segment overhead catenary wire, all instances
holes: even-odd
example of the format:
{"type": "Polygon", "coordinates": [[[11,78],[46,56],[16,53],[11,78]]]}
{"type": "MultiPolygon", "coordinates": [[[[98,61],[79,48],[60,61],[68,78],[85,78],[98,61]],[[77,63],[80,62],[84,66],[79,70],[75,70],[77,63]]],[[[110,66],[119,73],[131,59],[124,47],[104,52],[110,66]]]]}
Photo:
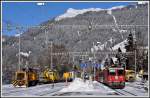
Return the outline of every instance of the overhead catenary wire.
{"type": "MultiPolygon", "coordinates": [[[[74,24],[70,25],[66,25],[54,24],[50,24],[46,26],[39,25],[35,26],[29,26],[25,25],[21,26],[22,25],[18,26],[20,25],[15,25],[11,26],[13,25],[9,26],[3,26],[2,29],[9,29],[7,28],[16,29],[25,29],[30,28],[28,29],[33,28],[41,28],[42,29],[47,28],[51,26],[55,25],[55,27],[83,27],[81,26],[86,27],[88,26],[86,25],[76,25],[74,24]]],[[[145,27],[149,28],[149,25],[130,25],[127,24],[123,25],[117,25],[120,27],[134,27],[132,28],[139,27],[145,27]]],[[[92,26],[97,28],[98,27],[113,27],[116,25],[101,25],[95,24],[97,25],[92,25],[92,26]]]]}
{"type": "MultiPolygon", "coordinates": [[[[92,52],[53,52],[52,55],[75,55],[73,56],[81,55],[85,56],[93,54],[92,52]]],[[[110,54],[114,55],[118,53],[117,51],[111,51],[107,52],[101,51],[103,52],[97,52],[95,53],[100,55],[101,54],[109,54],[112,55],[110,54]]],[[[121,54],[131,55],[134,55],[134,52],[128,52],[124,53],[121,54]]]]}

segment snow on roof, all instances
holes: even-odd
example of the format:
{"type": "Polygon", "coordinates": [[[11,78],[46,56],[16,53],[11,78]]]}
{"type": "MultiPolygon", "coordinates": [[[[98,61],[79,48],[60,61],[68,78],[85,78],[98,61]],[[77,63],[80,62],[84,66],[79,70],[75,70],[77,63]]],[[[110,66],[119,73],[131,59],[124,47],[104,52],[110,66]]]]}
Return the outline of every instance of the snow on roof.
{"type": "Polygon", "coordinates": [[[117,50],[120,46],[120,48],[123,53],[126,52],[125,45],[125,44],[127,41],[127,39],[119,43],[112,47],[112,50],[117,50]]]}

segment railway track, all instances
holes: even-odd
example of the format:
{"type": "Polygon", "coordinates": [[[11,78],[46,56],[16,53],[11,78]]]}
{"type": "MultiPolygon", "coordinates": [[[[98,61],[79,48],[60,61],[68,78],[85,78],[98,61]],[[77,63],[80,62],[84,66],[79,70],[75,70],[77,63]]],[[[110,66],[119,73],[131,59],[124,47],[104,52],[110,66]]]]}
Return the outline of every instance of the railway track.
{"type": "Polygon", "coordinates": [[[62,90],[60,89],[64,87],[65,86],[61,86],[56,88],[54,89],[56,90],[54,90],[50,92],[50,91],[42,93],[43,94],[38,94],[38,96],[45,96],[49,95],[53,96],[54,95],[60,90],[62,90]]]}
{"type": "Polygon", "coordinates": [[[114,89],[112,90],[117,91],[115,92],[119,95],[132,96],[137,96],[137,95],[128,91],[121,89],[114,89]]]}

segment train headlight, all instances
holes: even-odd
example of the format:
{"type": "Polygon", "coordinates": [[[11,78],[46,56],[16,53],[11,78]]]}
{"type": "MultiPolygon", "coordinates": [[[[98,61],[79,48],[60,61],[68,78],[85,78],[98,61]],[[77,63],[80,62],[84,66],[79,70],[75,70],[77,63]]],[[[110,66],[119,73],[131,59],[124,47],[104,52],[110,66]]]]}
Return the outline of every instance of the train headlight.
{"type": "Polygon", "coordinates": [[[118,78],[118,76],[115,76],[116,81],[118,78]]]}
{"type": "Polygon", "coordinates": [[[110,81],[111,83],[112,79],[111,77],[110,77],[108,77],[108,81],[110,81]]]}

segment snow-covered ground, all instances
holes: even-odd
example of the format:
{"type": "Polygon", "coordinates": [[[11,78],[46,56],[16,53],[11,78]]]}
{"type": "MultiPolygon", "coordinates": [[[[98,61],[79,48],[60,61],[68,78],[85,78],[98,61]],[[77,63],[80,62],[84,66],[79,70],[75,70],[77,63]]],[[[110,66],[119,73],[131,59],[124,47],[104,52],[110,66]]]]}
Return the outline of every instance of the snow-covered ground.
{"type": "Polygon", "coordinates": [[[9,84],[10,85],[3,85],[2,88],[2,96],[43,96],[56,92],[61,89],[65,86],[65,83],[57,83],[53,86],[55,87],[52,87],[52,84],[49,84],[39,85],[27,88],[14,88],[13,85],[9,84]]]}
{"type": "Polygon", "coordinates": [[[94,94],[98,95],[102,95],[113,94],[115,93],[115,91],[104,85],[96,81],[92,81],[88,80],[84,82],[82,79],[78,78],[77,78],[73,81],[75,82],[73,82],[68,86],[59,91],[58,94],[61,94],[68,93],[68,92],[73,94],[74,93],[81,93],[79,94],[83,93],[82,94],[84,93],[86,96],[86,94],[91,95],[96,95],[94,94]]]}
{"type": "Polygon", "coordinates": [[[52,89],[52,84],[47,84],[39,85],[27,88],[15,88],[11,85],[3,85],[2,88],[2,96],[148,96],[148,91],[144,89],[144,85],[141,81],[140,79],[136,79],[138,80],[134,82],[126,82],[126,85],[124,89],[112,89],[105,85],[96,81],[92,81],[88,80],[84,82],[82,79],[78,78],[77,77],[74,81],[67,84],[65,83],[55,83],[54,89],[53,87],[52,89]]]}

